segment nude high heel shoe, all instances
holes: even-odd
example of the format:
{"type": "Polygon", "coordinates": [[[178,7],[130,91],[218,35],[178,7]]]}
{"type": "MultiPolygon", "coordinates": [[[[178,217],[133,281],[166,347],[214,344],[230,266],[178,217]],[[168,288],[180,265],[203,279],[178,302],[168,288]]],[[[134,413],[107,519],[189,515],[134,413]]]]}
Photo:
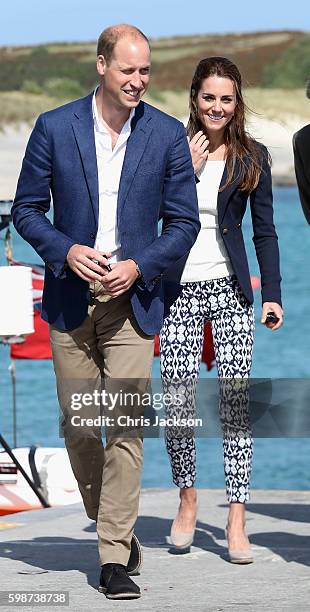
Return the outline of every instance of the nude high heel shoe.
{"type": "Polygon", "coordinates": [[[170,535],[170,544],[175,548],[179,550],[184,550],[190,548],[193,542],[195,532],[195,528],[190,532],[184,532],[174,531],[173,527],[173,523],[172,525],[170,535]]]}
{"type": "Polygon", "coordinates": [[[195,533],[198,507],[197,503],[195,522],[193,530],[189,532],[185,532],[177,531],[174,528],[176,518],[174,520],[171,527],[169,542],[174,548],[180,550],[180,551],[184,550],[189,549],[193,542],[195,533]]]}
{"type": "MultiPolygon", "coordinates": [[[[250,548],[248,551],[247,551],[235,549],[232,549],[228,547],[228,553],[230,562],[236,564],[249,564],[254,562],[253,554],[250,548]]],[[[225,536],[228,543],[228,526],[226,526],[225,531],[225,536]]]]}

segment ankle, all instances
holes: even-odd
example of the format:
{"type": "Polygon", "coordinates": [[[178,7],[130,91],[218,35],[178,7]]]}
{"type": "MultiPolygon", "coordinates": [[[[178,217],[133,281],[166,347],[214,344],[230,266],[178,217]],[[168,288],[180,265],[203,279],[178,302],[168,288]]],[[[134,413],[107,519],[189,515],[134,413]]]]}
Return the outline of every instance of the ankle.
{"type": "Polygon", "coordinates": [[[229,513],[227,520],[227,530],[231,529],[232,527],[245,529],[246,523],[245,507],[244,504],[236,503],[230,505],[229,513]]]}
{"type": "Polygon", "coordinates": [[[181,488],[179,492],[179,495],[181,504],[188,504],[195,505],[197,502],[197,492],[195,488],[193,487],[189,487],[191,488],[181,488]]]}

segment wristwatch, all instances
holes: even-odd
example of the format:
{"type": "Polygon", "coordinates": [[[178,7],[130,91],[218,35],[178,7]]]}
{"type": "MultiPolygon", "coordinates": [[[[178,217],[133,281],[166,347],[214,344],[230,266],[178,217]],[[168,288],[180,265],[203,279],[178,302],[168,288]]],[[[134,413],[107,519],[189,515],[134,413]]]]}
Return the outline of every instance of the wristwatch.
{"type": "Polygon", "coordinates": [[[132,258],[129,258],[135,263],[136,269],[136,270],[138,274],[137,280],[143,278],[142,275],[140,268],[137,262],[132,258]]]}
{"type": "Polygon", "coordinates": [[[138,264],[135,260],[133,260],[136,266],[136,270],[138,274],[138,279],[142,279],[142,274],[140,268],[138,264]]]}

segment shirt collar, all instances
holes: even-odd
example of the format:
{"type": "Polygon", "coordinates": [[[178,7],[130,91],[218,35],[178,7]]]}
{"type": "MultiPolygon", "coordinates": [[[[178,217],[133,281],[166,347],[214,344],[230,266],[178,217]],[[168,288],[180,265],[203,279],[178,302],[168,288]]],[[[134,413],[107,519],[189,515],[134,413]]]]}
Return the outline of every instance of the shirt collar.
{"type": "MultiPolygon", "coordinates": [[[[96,131],[106,134],[110,134],[104,124],[100,121],[97,107],[96,102],[96,95],[98,88],[98,86],[94,91],[92,102],[92,109],[94,124],[96,131]]],[[[135,114],[135,108],[133,108],[130,113],[128,120],[125,123],[122,129],[121,133],[124,134],[131,133],[131,122],[135,114]]]]}

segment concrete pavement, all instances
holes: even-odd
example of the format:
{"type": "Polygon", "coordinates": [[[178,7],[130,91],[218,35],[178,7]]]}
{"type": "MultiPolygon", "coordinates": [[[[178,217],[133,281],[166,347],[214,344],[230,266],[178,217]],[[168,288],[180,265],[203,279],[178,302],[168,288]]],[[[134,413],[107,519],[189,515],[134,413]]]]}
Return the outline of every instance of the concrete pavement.
{"type": "MultiPolygon", "coordinates": [[[[199,490],[199,508],[196,535],[190,554],[172,555],[166,540],[177,505],[177,491],[173,489],[149,489],[142,492],[136,532],[143,546],[144,562],[141,575],[135,578],[142,591],[141,600],[110,602],[97,591],[99,570],[95,526],[86,516],[81,505],[27,512],[0,518],[0,561],[1,591],[13,589],[20,591],[69,591],[70,605],[62,609],[77,612],[104,610],[138,611],[232,611],[297,610],[304,612],[310,609],[310,492],[288,491],[253,491],[247,514],[248,531],[256,562],[247,566],[236,566],[228,562],[224,530],[227,513],[224,491],[199,490]]],[[[22,611],[61,609],[60,607],[30,606],[22,606],[22,611]]],[[[18,609],[10,605],[4,610],[18,609]]]]}

